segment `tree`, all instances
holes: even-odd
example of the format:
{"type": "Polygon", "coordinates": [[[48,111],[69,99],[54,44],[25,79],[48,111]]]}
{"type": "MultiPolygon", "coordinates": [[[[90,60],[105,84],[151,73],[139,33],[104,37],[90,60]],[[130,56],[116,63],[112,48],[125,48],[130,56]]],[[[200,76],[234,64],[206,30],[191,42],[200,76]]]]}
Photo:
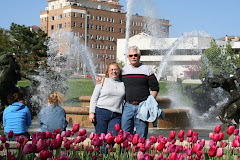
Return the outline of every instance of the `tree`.
{"type": "Polygon", "coordinates": [[[30,27],[25,27],[23,24],[22,26],[14,23],[13,22],[10,28],[10,34],[15,38],[11,41],[11,45],[10,52],[14,53],[17,60],[18,61],[21,68],[22,72],[28,72],[30,68],[31,69],[35,69],[44,66],[45,64],[46,59],[47,55],[46,50],[47,52],[47,46],[44,44],[46,40],[47,34],[45,33],[40,29],[39,30],[35,32],[30,30],[30,27]]]}
{"type": "Polygon", "coordinates": [[[211,76],[215,75],[213,74],[221,75],[227,78],[228,77],[236,72],[236,68],[240,67],[240,60],[239,53],[237,54],[235,54],[235,52],[232,48],[230,42],[228,42],[226,46],[219,46],[217,45],[215,40],[213,38],[210,44],[210,48],[206,49],[200,60],[200,64],[201,68],[199,75],[200,80],[201,79],[211,76]]]}
{"type": "Polygon", "coordinates": [[[0,29],[0,57],[6,50],[7,52],[7,50],[10,46],[10,44],[9,37],[3,33],[3,29],[0,29]]]}

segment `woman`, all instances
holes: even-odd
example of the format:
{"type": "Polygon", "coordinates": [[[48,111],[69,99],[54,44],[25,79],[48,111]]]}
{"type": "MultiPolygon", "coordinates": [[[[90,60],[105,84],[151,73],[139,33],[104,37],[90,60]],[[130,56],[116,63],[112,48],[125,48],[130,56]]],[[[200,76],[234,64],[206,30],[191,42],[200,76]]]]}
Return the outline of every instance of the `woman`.
{"type": "Polygon", "coordinates": [[[122,109],[124,97],[125,95],[125,88],[123,82],[120,81],[119,76],[120,72],[120,68],[118,64],[115,62],[113,62],[108,65],[106,73],[102,83],[96,85],[92,95],[90,103],[89,116],[89,120],[95,125],[95,129],[97,134],[104,133],[108,133],[109,131],[113,131],[113,135],[115,136],[118,134],[115,130],[115,124],[121,124],[122,109]]]}
{"type": "Polygon", "coordinates": [[[64,98],[64,96],[63,94],[59,92],[55,92],[55,93],[49,95],[48,98],[48,106],[42,109],[39,114],[39,123],[41,128],[41,132],[49,131],[53,133],[58,127],[59,129],[60,127],[61,131],[67,130],[66,129],[68,123],[66,120],[66,114],[64,109],[60,106],[59,105],[63,102],[64,98]]]}
{"type": "Polygon", "coordinates": [[[26,126],[30,126],[31,124],[31,115],[29,110],[28,107],[23,104],[24,103],[23,96],[21,93],[17,92],[16,93],[8,95],[7,98],[7,100],[10,105],[4,110],[3,115],[3,121],[4,131],[5,135],[9,135],[8,134],[11,130],[14,133],[12,138],[8,140],[16,140],[14,139],[18,136],[24,136],[30,139],[30,135],[27,131],[26,126]]]}

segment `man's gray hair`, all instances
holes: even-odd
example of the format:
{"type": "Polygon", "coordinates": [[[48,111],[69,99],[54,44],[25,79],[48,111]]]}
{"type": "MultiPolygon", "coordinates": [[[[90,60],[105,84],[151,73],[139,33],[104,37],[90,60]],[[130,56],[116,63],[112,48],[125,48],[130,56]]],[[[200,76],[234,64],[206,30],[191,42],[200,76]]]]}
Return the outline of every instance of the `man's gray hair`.
{"type": "Polygon", "coordinates": [[[128,49],[128,54],[129,52],[129,51],[133,51],[137,50],[137,53],[140,57],[141,53],[140,50],[135,44],[134,46],[130,46],[128,49]]]}

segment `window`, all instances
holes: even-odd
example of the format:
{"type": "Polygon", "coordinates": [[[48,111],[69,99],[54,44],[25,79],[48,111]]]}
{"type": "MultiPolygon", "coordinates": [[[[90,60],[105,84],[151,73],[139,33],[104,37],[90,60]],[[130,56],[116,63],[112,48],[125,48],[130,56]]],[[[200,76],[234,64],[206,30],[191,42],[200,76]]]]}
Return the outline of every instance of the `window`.
{"type": "Polygon", "coordinates": [[[64,27],[66,27],[66,21],[64,24],[64,27]]]}
{"type": "Polygon", "coordinates": [[[96,16],[96,20],[99,20],[99,16],[96,16]]]}
{"type": "Polygon", "coordinates": [[[102,40],[104,40],[104,36],[102,36],[102,40]]]}
{"type": "Polygon", "coordinates": [[[54,28],[54,25],[51,25],[51,30],[55,29],[54,28]]]}
{"type": "Polygon", "coordinates": [[[70,27],[70,22],[68,22],[68,27],[70,27]]]}
{"type": "Polygon", "coordinates": [[[89,39],[89,34],[87,34],[87,39],[89,39]]]}
{"type": "Polygon", "coordinates": [[[120,27],[119,32],[122,33],[122,29],[120,27]]]}
{"type": "Polygon", "coordinates": [[[108,49],[111,50],[111,46],[109,45],[108,49]]]}
{"type": "Polygon", "coordinates": [[[83,18],[83,14],[79,15],[82,17],[80,18],[83,18]]]}
{"type": "Polygon", "coordinates": [[[91,48],[93,48],[93,44],[91,44],[91,48]]]}
{"type": "Polygon", "coordinates": [[[98,35],[96,35],[96,40],[98,40],[98,35]]]}
{"type": "Polygon", "coordinates": [[[114,50],[114,46],[112,46],[111,49],[114,50]]]}
{"type": "Polygon", "coordinates": [[[93,39],[93,34],[91,34],[91,39],[93,39]]]}
{"type": "Polygon", "coordinates": [[[102,45],[102,49],[104,49],[104,45],[102,45]]]}
{"type": "Polygon", "coordinates": [[[62,8],[62,3],[60,3],[59,6],[59,8],[62,8]]]}
{"type": "Polygon", "coordinates": [[[102,30],[102,26],[100,24],[99,29],[100,30],[102,30]]]}
{"type": "Polygon", "coordinates": [[[137,26],[137,21],[135,21],[135,26],[137,26]]]}
{"type": "Polygon", "coordinates": [[[109,27],[109,32],[111,32],[111,27],[109,27]]]}
{"type": "Polygon", "coordinates": [[[87,28],[89,29],[89,24],[87,24],[87,28]]]}
{"type": "Polygon", "coordinates": [[[73,17],[77,17],[77,15],[75,11],[73,15],[75,16],[73,17]]]}
{"type": "Polygon", "coordinates": [[[103,21],[105,21],[105,17],[103,17],[103,21]]]}
{"type": "Polygon", "coordinates": [[[108,58],[111,59],[111,55],[109,53],[108,58]]]}
{"type": "Polygon", "coordinates": [[[109,18],[109,22],[112,22],[112,18],[109,18]]]}
{"type": "Polygon", "coordinates": [[[92,25],[91,23],[91,29],[95,28],[94,27],[93,23],[92,25]]]}
{"type": "Polygon", "coordinates": [[[80,33],[80,37],[82,38],[83,37],[83,33],[80,33]]]}
{"type": "Polygon", "coordinates": [[[108,36],[106,36],[106,40],[108,40],[108,36]]]}
{"type": "Polygon", "coordinates": [[[64,15],[64,18],[66,18],[66,12],[64,15]]]}
{"type": "Polygon", "coordinates": [[[122,24],[122,19],[120,19],[120,24],[122,24]]]}
{"type": "Polygon", "coordinates": [[[83,23],[80,23],[80,28],[83,28],[83,23]]]}
{"type": "Polygon", "coordinates": [[[112,23],[114,23],[114,18],[112,18],[112,23]]]}
{"type": "Polygon", "coordinates": [[[73,22],[73,26],[76,27],[76,22],[73,22]]]}
{"type": "MultiPolygon", "coordinates": [[[[98,49],[98,44],[96,44],[96,49],[98,49]]],[[[96,54],[96,58],[98,58],[98,56],[96,54]]]]}
{"type": "Polygon", "coordinates": [[[62,14],[60,14],[59,17],[59,19],[62,19],[62,14]]]}
{"type": "Polygon", "coordinates": [[[68,17],[70,17],[71,13],[70,15],[70,11],[68,14],[68,17]]]}
{"type": "Polygon", "coordinates": [[[112,37],[112,41],[114,41],[114,37],[112,37]]]}
{"type": "Polygon", "coordinates": [[[98,30],[98,25],[96,25],[96,30],[98,30]]]}
{"type": "Polygon", "coordinates": [[[109,35],[109,41],[111,41],[111,37],[109,35]]]}
{"type": "Polygon", "coordinates": [[[114,59],[114,55],[112,55],[112,59],[114,59]]]}
{"type": "Polygon", "coordinates": [[[91,15],[91,19],[94,20],[94,15],[91,15]]]}
{"type": "Polygon", "coordinates": [[[102,17],[100,16],[99,15],[99,20],[102,21],[102,17]]]}
{"type": "Polygon", "coordinates": [[[54,5],[52,5],[52,10],[54,10],[54,5]]]}
{"type": "Polygon", "coordinates": [[[112,32],[114,32],[114,27],[112,27],[112,32]]]}
{"type": "Polygon", "coordinates": [[[90,19],[90,15],[89,16],[88,14],[87,19],[90,19]]]}
{"type": "Polygon", "coordinates": [[[61,29],[62,28],[62,24],[59,24],[59,28],[61,29]]]}
{"type": "Polygon", "coordinates": [[[99,36],[99,40],[102,40],[102,36],[100,34],[99,36]]]}
{"type": "Polygon", "coordinates": [[[52,22],[54,20],[54,16],[52,16],[51,18],[52,22]]]}

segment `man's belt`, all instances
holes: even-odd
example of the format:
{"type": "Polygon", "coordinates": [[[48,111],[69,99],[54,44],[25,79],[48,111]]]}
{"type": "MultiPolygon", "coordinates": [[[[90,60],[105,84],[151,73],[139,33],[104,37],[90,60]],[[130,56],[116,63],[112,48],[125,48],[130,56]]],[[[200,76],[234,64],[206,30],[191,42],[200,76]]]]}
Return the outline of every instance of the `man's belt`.
{"type": "Polygon", "coordinates": [[[137,101],[127,101],[127,103],[134,105],[139,105],[141,103],[137,101]]]}

